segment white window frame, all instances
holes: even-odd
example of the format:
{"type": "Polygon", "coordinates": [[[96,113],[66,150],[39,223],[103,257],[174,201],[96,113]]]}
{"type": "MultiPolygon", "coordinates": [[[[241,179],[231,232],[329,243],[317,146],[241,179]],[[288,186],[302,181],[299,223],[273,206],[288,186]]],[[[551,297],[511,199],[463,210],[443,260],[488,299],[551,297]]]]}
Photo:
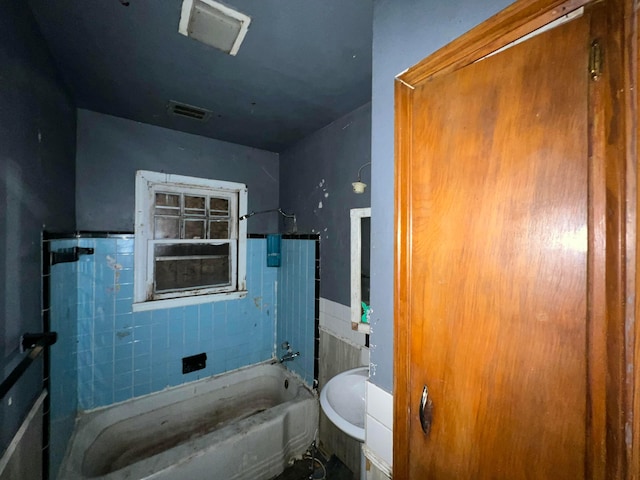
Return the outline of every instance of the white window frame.
{"type": "Polygon", "coordinates": [[[246,296],[246,223],[238,219],[247,213],[247,201],[248,193],[246,184],[140,170],[136,173],[135,194],[135,215],[134,292],[133,311],[142,311],[160,308],[169,308],[209,302],[234,299],[246,296]],[[206,239],[194,239],[166,240],[154,239],[154,208],[156,191],[198,195],[214,195],[229,198],[230,218],[237,220],[230,230],[232,237],[237,234],[237,241],[206,239]],[[229,260],[231,264],[232,277],[230,285],[154,294],[154,245],[163,244],[230,244],[229,260]]]}

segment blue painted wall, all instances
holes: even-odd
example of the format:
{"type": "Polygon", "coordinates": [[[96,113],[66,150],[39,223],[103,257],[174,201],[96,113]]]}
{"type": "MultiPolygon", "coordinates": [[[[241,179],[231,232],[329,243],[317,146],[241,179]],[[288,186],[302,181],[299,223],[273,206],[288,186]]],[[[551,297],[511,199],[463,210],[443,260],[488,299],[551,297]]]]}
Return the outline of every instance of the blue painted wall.
{"type": "Polygon", "coordinates": [[[359,168],[371,160],[371,104],[366,104],[311,135],[280,154],[280,202],[283,210],[297,214],[298,232],[320,234],[322,263],[321,280],[321,297],[346,305],[350,305],[350,209],[369,207],[371,199],[371,166],[362,168],[362,181],[368,184],[364,194],[354,194],[351,183],[356,181],[359,168]]]}
{"type": "Polygon", "coordinates": [[[374,0],[373,44],[372,113],[371,148],[372,154],[372,210],[371,231],[372,241],[371,264],[371,301],[373,309],[371,343],[372,382],[389,392],[393,389],[393,288],[394,226],[394,82],[395,76],[507,6],[513,0],[489,0],[480,2],[473,0],[461,0],[446,2],[439,0],[374,0]]]}
{"type": "MultiPolygon", "coordinates": [[[[19,351],[20,336],[26,332],[42,331],[41,302],[41,229],[72,231],[75,227],[74,193],[75,121],[75,107],[57,73],[53,61],[25,1],[1,0],[0,6],[0,369],[5,377],[23,356],[19,351]]],[[[42,388],[42,361],[38,360],[27,372],[9,394],[0,405],[0,454],[5,450],[42,388]]],[[[33,456],[41,456],[40,452],[34,449],[33,456]]]]}
{"type": "MultiPolygon", "coordinates": [[[[135,170],[147,170],[212,179],[245,183],[249,189],[248,204],[249,212],[278,208],[279,188],[279,167],[278,154],[266,151],[167,129],[81,109],[78,113],[76,173],[77,230],[85,231],[131,232],[134,228],[135,170]]],[[[248,233],[278,233],[278,214],[266,214],[252,217],[248,220],[248,233]]]]}

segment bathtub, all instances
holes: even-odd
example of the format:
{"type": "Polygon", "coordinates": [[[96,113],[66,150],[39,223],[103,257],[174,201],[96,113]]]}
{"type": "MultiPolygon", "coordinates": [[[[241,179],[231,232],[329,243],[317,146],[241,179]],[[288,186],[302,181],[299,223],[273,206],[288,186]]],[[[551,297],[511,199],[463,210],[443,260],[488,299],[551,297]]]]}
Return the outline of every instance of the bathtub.
{"type": "Polygon", "coordinates": [[[132,480],[145,479],[268,479],[282,472],[290,460],[303,454],[313,442],[318,422],[318,398],[295,376],[278,363],[256,365],[225,374],[207,378],[80,415],[58,479],[77,479],[132,480]]]}

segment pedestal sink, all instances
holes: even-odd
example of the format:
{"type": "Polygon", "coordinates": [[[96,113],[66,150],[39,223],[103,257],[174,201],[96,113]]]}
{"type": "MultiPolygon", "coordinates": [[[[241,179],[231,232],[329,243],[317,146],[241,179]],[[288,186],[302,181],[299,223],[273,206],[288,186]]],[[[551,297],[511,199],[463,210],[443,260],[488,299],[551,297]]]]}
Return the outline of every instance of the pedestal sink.
{"type": "Polygon", "coordinates": [[[369,366],[345,371],[331,378],[320,392],[320,402],[322,409],[331,422],[335,424],[340,430],[361,442],[364,442],[365,436],[364,424],[365,416],[365,383],[369,375],[369,366]]]}

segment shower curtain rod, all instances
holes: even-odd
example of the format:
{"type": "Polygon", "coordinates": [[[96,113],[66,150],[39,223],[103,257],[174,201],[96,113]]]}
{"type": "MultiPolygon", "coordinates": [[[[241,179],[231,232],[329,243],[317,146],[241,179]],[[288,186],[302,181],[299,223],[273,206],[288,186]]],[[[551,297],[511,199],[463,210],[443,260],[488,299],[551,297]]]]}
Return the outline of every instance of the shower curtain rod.
{"type": "Polygon", "coordinates": [[[295,214],[288,214],[284,212],[281,208],[276,208],[278,209],[272,209],[261,211],[254,211],[239,217],[239,220],[244,220],[255,215],[267,213],[276,212],[280,213],[283,217],[288,218],[293,218],[295,221],[295,214]]]}

